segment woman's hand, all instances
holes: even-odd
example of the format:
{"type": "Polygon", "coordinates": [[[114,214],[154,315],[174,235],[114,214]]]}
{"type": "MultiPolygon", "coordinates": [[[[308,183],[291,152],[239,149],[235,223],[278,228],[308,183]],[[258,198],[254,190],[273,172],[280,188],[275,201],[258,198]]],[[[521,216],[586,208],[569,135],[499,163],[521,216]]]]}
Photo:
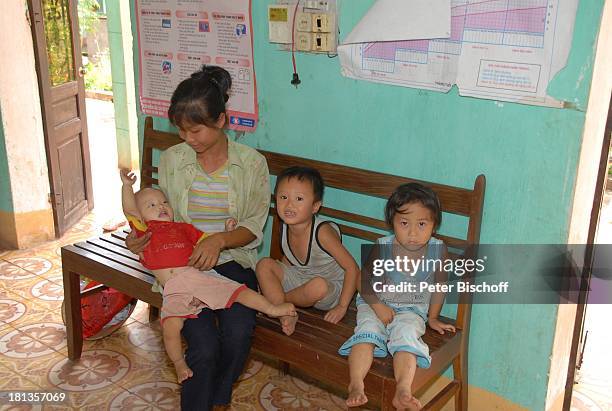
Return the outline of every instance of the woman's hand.
{"type": "Polygon", "coordinates": [[[214,234],[204,239],[196,245],[188,262],[189,265],[200,270],[210,270],[216,265],[220,254],[223,248],[222,237],[218,234],[214,234]]]}
{"type": "Polygon", "coordinates": [[[392,308],[385,304],[381,303],[373,304],[372,303],[371,307],[377,316],[380,320],[385,326],[392,322],[394,317],[395,312],[392,308]]]}
{"type": "Polygon", "coordinates": [[[147,232],[143,237],[138,238],[135,231],[131,231],[126,238],[125,242],[128,249],[134,254],[138,254],[141,259],[145,258],[144,257],[143,252],[146,247],[149,243],[151,237],[151,233],[147,232]]]}

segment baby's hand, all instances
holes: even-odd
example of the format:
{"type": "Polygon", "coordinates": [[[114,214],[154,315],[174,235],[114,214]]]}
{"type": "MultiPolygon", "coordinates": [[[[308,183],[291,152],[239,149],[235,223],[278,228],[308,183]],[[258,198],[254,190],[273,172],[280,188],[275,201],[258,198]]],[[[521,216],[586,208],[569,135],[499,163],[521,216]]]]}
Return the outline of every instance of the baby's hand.
{"type": "Polygon", "coordinates": [[[127,169],[122,169],[121,168],[120,173],[121,180],[124,185],[128,185],[131,186],[135,183],[137,179],[135,175],[131,170],[127,169]]]}
{"type": "Polygon", "coordinates": [[[394,315],[395,313],[393,309],[387,305],[382,303],[372,304],[371,307],[377,316],[384,325],[387,325],[393,321],[394,315]]]}
{"type": "Polygon", "coordinates": [[[225,224],[225,231],[227,232],[235,230],[237,225],[237,220],[233,218],[229,217],[231,218],[226,219],[225,224]]]}
{"type": "Polygon", "coordinates": [[[445,323],[441,321],[437,318],[430,318],[429,317],[428,322],[429,327],[436,331],[440,334],[444,334],[446,330],[447,331],[454,332],[456,331],[454,326],[450,324],[445,323]]]}

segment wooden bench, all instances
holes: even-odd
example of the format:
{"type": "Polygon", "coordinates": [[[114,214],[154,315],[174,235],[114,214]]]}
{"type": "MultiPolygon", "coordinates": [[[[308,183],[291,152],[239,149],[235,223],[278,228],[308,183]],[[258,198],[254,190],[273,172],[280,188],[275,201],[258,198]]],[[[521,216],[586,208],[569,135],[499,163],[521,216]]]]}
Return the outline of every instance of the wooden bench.
{"type": "MultiPolygon", "coordinates": [[[[162,302],[161,295],[151,291],[153,276],[124,245],[125,232],[118,232],[62,248],[62,257],[69,359],[80,359],[83,344],[80,307],[79,274],[98,281],[159,308],[162,302]]],[[[356,312],[353,306],[342,322],[336,325],[323,321],[322,312],[312,309],[299,309],[299,321],[293,336],[283,335],[278,321],[259,314],[253,342],[253,349],[279,360],[285,371],[293,367],[326,384],[345,390],[348,384],[348,359],[337,354],[338,347],[353,334],[356,312]]],[[[417,369],[412,389],[417,396],[433,383],[452,364],[454,377],[423,409],[438,410],[455,395],[455,410],[467,411],[468,370],[467,365],[469,327],[471,308],[469,295],[461,295],[455,320],[448,320],[456,325],[457,333],[440,335],[428,328],[424,340],[431,350],[432,364],[429,369],[417,369]]],[[[281,154],[262,151],[267,160],[271,175],[277,175],[287,166],[298,165],[315,167],[320,171],[328,187],[385,199],[400,184],[417,180],[281,154]]],[[[468,219],[467,233],[463,239],[439,235],[449,246],[461,251],[478,242],[485,186],[485,176],[479,175],[475,181],[473,190],[419,181],[429,186],[439,195],[444,212],[464,216],[468,219]]],[[[391,402],[395,387],[391,358],[375,359],[365,382],[369,405],[378,405],[384,410],[393,409],[391,402]]],[[[373,241],[381,236],[380,231],[386,229],[384,221],[344,210],[322,207],[319,213],[338,220],[344,236],[373,241]]],[[[151,118],[146,118],[141,187],[155,185],[157,168],[153,166],[153,150],[164,150],[182,141],[175,134],[153,130],[151,118]]],[[[273,218],[271,256],[280,259],[279,218],[271,207],[273,218]]]]}

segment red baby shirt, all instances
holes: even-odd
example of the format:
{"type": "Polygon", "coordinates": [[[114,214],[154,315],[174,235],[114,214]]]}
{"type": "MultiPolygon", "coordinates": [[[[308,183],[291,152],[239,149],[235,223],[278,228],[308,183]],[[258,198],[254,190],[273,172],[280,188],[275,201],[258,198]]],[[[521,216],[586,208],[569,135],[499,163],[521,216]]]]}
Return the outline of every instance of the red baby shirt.
{"type": "Polygon", "coordinates": [[[148,245],[144,250],[144,259],[141,259],[141,263],[147,268],[152,270],[157,269],[180,267],[187,266],[194,247],[202,237],[204,233],[188,223],[160,221],[148,221],[145,226],[139,221],[130,219],[129,220],[131,228],[137,233],[137,237],[142,237],[148,232],[152,233],[150,241],[148,245]]]}

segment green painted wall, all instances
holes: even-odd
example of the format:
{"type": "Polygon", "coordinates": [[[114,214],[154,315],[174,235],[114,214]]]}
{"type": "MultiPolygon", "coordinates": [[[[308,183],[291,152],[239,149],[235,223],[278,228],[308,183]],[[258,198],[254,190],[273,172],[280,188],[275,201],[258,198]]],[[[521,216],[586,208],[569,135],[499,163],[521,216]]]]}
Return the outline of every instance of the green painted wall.
{"type": "Polygon", "coordinates": [[[131,32],[130,16],[128,14],[130,10],[129,0],[107,0],[106,4],[108,28],[109,46],[111,57],[111,69],[113,89],[113,94],[118,160],[121,167],[138,168],[137,126],[136,107],[136,100],[133,94],[134,87],[132,74],[133,68],[131,63],[133,46],[131,32]]]}
{"type": "MultiPolygon", "coordinates": [[[[484,173],[488,179],[481,242],[486,243],[565,243],[588,92],[591,78],[594,47],[603,0],[580,2],[568,66],[554,80],[549,88],[549,95],[574,103],[578,109],[553,109],[459,97],[455,88],[447,94],[376,84],[344,78],[340,74],[339,61],[325,56],[297,55],[297,63],[302,83],[297,91],[291,84],[291,54],[279,51],[267,41],[266,1],[253,2],[254,42],[260,117],[258,131],[241,139],[247,144],[260,148],[448,184],[470,187],[476,175],[484,173]]],[[[544,409],[557,306],[506,306],[474,306],[470,342],[469,383],[500,395],[531,410],[544,409]]],[[[341,36],[345,36],[374,0],[343,1],[340,19],[341,36]]],[[[326,197],[327,204],[349,206],[376,216],[382,216],[382,202],[342,197],[331,191],[326,197]]],[[[465,229],[464,221],[446,219],[441,232],[459,232],[465,229]]],[[[167,121],[157,119],[156,128],[168,129],[167,121]]],[[[357,244],[349,242],[350,250],[358,257],[357,244]]],[[[139,129],[142,136],[142,119],[140,115],[139,129]]],[[[135,69],[139,62],[135,50],[135,69]]]]}
{"type": "Polygon", "coordinates": [[[0,210],[2,211],[13,212],[13,205],[9,171],[8,166],[8,160],[4,132],[4,124],[2,120],[2,116],[1,107],[0,108],[0,210]]]}

